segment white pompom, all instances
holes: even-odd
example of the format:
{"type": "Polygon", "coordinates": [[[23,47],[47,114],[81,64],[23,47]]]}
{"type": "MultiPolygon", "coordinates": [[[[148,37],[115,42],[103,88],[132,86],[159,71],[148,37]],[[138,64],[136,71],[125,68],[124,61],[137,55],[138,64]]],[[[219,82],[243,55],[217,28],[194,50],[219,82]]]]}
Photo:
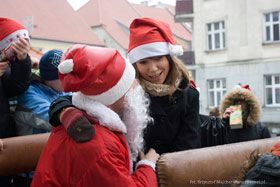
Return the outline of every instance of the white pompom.
{"type": "Polygon", "coordinates": [[[64,61],[63,61],[58,65],[58,69],[61,74],[65,74],[69,73],[73,71],[74,64],[73,59],[68,59],[64,61]]]}
{"type": "Polygon", "coordinates": [[[236,85],[231,89],[233,90],[237,89],[241,89],[242,87],[240,85],[236,85]]]}
{"type": "Polygon", "coordinates": [[[179,56],[183,54],[183,49],[181,45],[170,45],[169,47],[170,51],[170,55],[173,56],[179,56]]]}

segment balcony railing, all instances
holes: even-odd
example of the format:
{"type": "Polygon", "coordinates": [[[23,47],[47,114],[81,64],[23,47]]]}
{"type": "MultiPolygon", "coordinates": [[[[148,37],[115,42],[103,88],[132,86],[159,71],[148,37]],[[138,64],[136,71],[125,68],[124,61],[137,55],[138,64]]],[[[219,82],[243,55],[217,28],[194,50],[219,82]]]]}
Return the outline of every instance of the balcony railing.
{"type": "Polygon", "coordinates": [[[186,51],[188,52],[184,52],[183,55],[177,57],[186,65],[195,65],[195,62],[194,51],[186,51]]]}

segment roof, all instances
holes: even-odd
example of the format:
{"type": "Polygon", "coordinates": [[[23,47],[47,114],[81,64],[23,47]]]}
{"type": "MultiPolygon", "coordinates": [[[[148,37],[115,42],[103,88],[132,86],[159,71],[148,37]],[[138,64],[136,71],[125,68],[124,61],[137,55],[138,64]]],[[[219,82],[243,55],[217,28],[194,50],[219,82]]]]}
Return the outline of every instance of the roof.
{"type": "Polygon", "coordinates": [[[123,23],[128,28],[131,22],[135,18],[140,16],[137,13],[126,0],[92,0],[83,7],[76,12],[85,19],[88,24],[92,27],[99,26],[103,27],[103,28],[122,48],[127,49],[129,41],[129,33],[125,31],[119,23],[123,23]]]}
{"type": "MultiPolygon", "coordinates": [[[[91,0],[77,11],[74,11],[70,5],[66,0],[13,0],[3,1],[0,7],[1,16],[15,19],[26,26],[26,20],[33,20],[34,25],[33,29],[30,30],[31,38],[49,40],[95,45],[104,46],[106,45],[103,40],[101,41],[92,29],[97,27],[101,28],[117,43],[124,49],[128,49],[129,39],[129,25],[136,17],[149,17],[165,21],[169,24],[174,35],[182,40],[191,41],[191,33],[180,23],[175,23],[174,18],[174,6],[168,6],[169,9],[163,8],[150,7],[143,5],[130,4],[127,0],[91,0]]],[[[163,3],[160,7],[165,6],[163,3]]]]}
{"type": "Polygon", "coordinates": [[[171,13],[176,8],[172,8],[172,6],[167,6],[172,10],[171,12],[165,9],[153,7],[149,7],[145,5],[131,4],[125,0],[90,0],[84,7],[80,8],[77,12],[80,16],[84,18],[88,24],[92,27],[102,27],[122,48],[127,49],[129,42],[129,33],[125,31],[124,26],[128,29],[130,24],[135,18],[140,17],[150,17],[156,19],[162,20],[169,23],[174,35],[188,41],[192,41],[191,33],[180,23],[175,23],[174,19],[174,15],[171,13]]]}
{"type": "Polygon", "coordinates": [[[134,4],[133,5],[140,13],[143,17],[149,17],[167,22],[170,26],[171,30],[172,30],[173,34],[180,38],[184,40],[191,41],[192,39],[192,34],[180,23],[176,23],[174,20],[174,15],[166,9],[161,8],[149,7],[144,5],[134,4]]]}
{"type": "Polygon", "coordinates": [[[89,26],[71,7],[66,0],[47,0],[49,1],[41,0],[11,0],[7,1],[3,1],[0,7],[1,17],[8,17],[16,20],[26,26],[28,21],[32,22],[32,18],[33,20],[34,28],[30,30],[30,34],[32,38],[59,41],[97,45],[104,46],[104,44],[94,33],[89,26]]]}

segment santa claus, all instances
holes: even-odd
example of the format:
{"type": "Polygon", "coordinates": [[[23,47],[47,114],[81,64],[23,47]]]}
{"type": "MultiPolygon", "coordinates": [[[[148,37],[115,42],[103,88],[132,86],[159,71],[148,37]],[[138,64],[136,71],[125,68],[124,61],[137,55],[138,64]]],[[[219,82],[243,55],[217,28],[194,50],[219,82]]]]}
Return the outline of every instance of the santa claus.
{"type": "MultiPolygon", "coordinates": [[[[146,155],[140,153],[140,160],[136,165],[135,172],[132,168],[132,162],[135,161],[143,145],[143,137],[142,132],[150,118],[147,110],[149,102],[142,89],[135,78],[135,71],[131,64],[122,57],[117,50],[106,48],[91,47],[83,45],[74,45],[65,52],[59,66],[59,77],[65,92],[73,92],[72,102],[78,108],[82,110],[88,121],[90,121],[94,127],[95,131],[95,135],[90,141],[83,143],[79,143],[67,135],[66,129],[62,126],[54,127],[49,139],[40,157],[31,186],[123,186],[157,186],[155,170],[155,164],[159,156],[152,148],[146,155]]],[[[69,115],[76,115],[77,109],[66,113],[69,115]]],[[[67,118],[67,116],[62,116],[62,118],[67,118]]]]}

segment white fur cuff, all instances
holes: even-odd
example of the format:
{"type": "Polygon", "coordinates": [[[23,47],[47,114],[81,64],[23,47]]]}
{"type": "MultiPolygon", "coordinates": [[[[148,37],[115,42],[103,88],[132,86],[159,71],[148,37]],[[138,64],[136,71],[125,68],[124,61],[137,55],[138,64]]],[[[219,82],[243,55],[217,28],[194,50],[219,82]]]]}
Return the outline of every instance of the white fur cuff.
{"type": "Polygon", "coordinates": [[[146,165],[152,167],[152,168],[155,172],[155,163],[151,161],[147,160],[139,160],[141,161],[137,162],[136,166],[136,170],[140,165],[146,165]]]}

